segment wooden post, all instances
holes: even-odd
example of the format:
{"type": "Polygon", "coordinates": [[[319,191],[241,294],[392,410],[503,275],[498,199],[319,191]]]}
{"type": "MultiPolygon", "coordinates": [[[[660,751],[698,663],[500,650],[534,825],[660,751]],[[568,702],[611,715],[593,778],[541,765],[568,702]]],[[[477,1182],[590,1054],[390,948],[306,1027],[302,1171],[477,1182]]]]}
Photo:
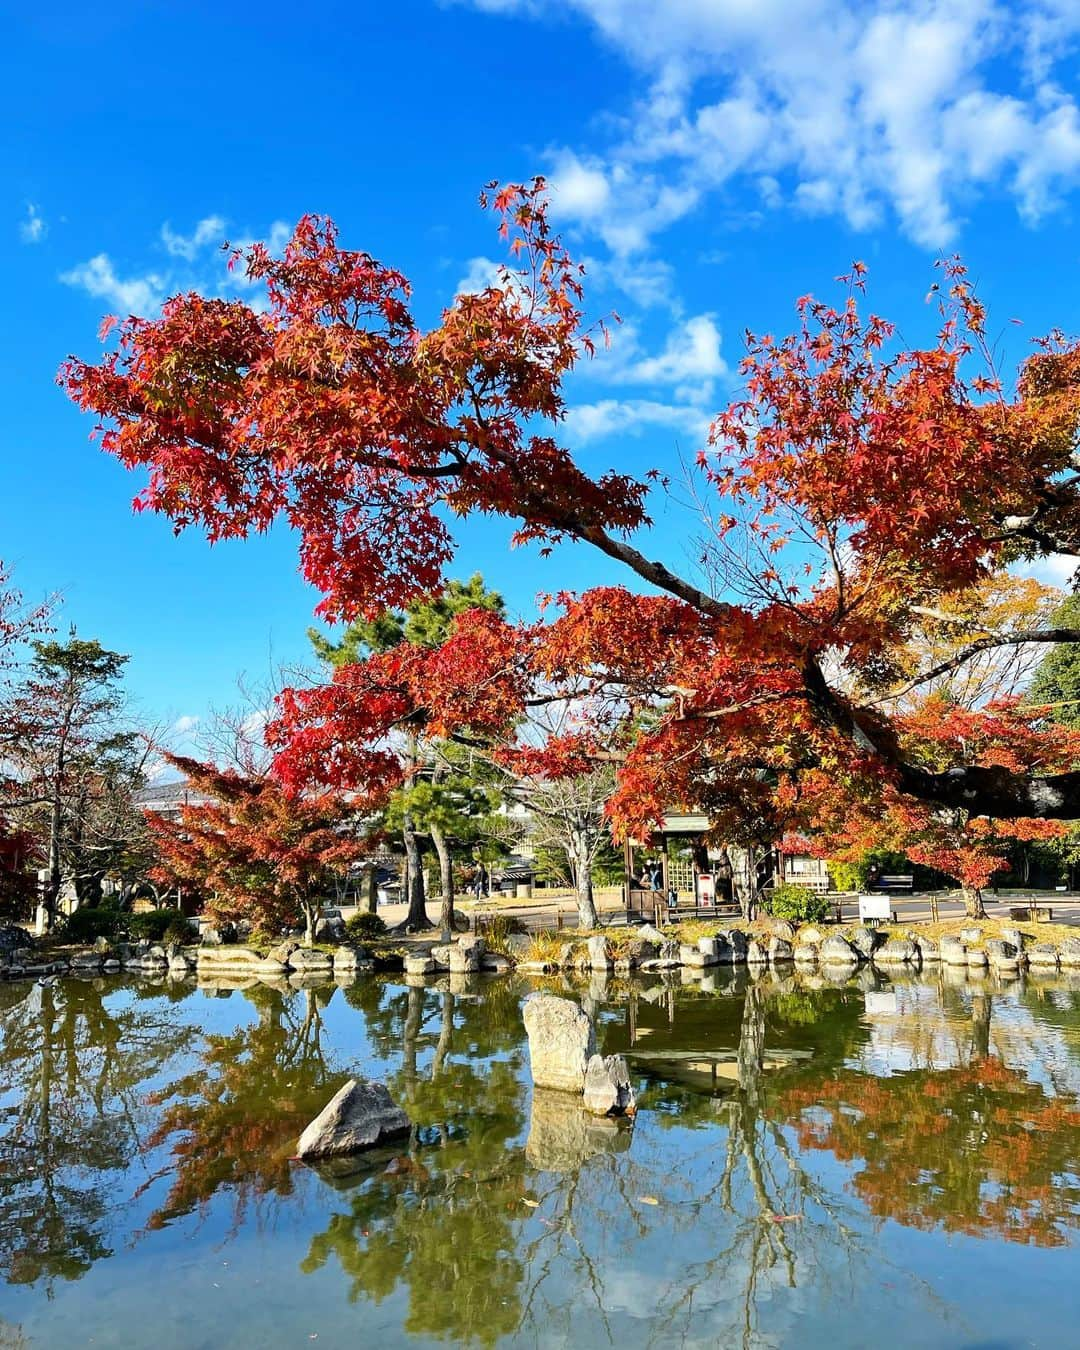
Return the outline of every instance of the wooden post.
{"type": "Polygon", "coordinates": [[[930,897],[931,920],[935,923],[939,922],[939,910],[938,897],[936,892],[931,892],[930,897]]]}

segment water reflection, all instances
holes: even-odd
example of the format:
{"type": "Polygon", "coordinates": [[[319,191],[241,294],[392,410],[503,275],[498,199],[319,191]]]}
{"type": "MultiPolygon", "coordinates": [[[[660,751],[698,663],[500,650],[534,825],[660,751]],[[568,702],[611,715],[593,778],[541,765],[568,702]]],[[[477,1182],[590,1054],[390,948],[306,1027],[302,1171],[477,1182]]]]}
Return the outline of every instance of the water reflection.
{"type": "MultiPolygon", "coordinates": [[[[52,1295],[109,1267],[111,1303],[133,1296],[122,1278],[125,1253],[252,1241],[285,1306],[262,1338],[290,1344],[300,1330],[287,1320],[317,1286],[330,1331],[356,1337],[355,1310],[383,1308],[382,1342],[662,1343],[687,1336],[722,1345],[833,1345],[839,1325],[878,1326],[893,1303],[953,1344],[989,1313],[993,1297],[941,1289],[941,1273],[962,1255],[936,1239],[923,1267],[889,1245],[883,1218],[916,1232],[1053,1248],[1072,1243],[1080,1214],[1080,994],[1069,986],[934,980],[889,984],[723,973],[696,980],[610,981],[551,986],[582,999],[604,1052],[627,1055],[639,1090],[636,1122],[595,1120],[570,1096],[530,1089],[520,1005],[526,983],[473,977],[404,982],[368,977],[346,986],[119,987],[102,982],[0,987],[0,1274],[9,1285],[52,1295]],[[380,1075],[414,1122],[401,1149],[313,1170],[290,1158],[299,1132],[351,1072],[380,1075]]],[[[1052,1330],[1080,1310],[1061,1297],[1037,1313],[1052,1330]]],[[[185,1304],[190,1330],[212,1339],[212,1312],[185,1304]]],[[[62,1332],[30,1301],[41,1322],[58,1344],[62,1332]]],[[[74,1301],[71,1326],[88,1314],[74,1301]]]]}
{"type": "Polygon", "coordinates": [[[56,1280],[76,1280],[113,1249],[108,1218],[117,1177],[136,1164],[148,1132],[149,1117],[141,1098],[143,1085],[192,1042],[194,1028],[171,1017],[165,1000],[131,1001],[114,1008],[104,999],[105,981],[72,982],[0,985],[0,1038],[3,1092],[0,1096],[0,1270],[8,1283],[53,1285],[56,1280]]]}

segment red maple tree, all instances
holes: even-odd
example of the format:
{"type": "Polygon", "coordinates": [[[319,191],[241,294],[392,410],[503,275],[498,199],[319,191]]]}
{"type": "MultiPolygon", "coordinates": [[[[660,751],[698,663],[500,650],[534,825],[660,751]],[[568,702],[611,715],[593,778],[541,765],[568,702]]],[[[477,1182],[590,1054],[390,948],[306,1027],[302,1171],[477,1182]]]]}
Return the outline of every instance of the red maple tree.
{"type": "Polygon", "coordinates": [[[193,889],[204,897],[206,914],[223,920],[249,920],[257,931],[270,935],[303,920],[306,944],[312,945],[320,906],[338,874],[363,853],[365,846],[354,833],[355,807],[338,794],[295,791],[271,777],[253,777],[180,756],[164,756],[207,801],[182,806],[179,821],[147,813],[162,859],[157,879],[193,889]]]}
{"type": "MultiPolygon", "coordinates": [[[[218,539],[262,530],[281,517],[298,532],[303,572],[321,591],[327,618],[372,615],[437,588],[454,549],[448,519],[490,513],[518,520],[517,542],[580,541],[623,565],[644,596],[616,586],[557,596],[554,617],[516,627],[496,617],[461,618],[442,650],[375,657],[337,673],[328,689],[285,697],[278,729],[282,780],[381,790],[394,771],[379,745],[420,700],[443,735],[466,725],[513,746],[515,717],[537,693],[574,699],[579,727],[546,752],[531,747],[529,771],[562,772],[601,749],[621,761],[612,815],[619,830],[646,832],[672,802],[694,803],[728,840],[817,826],[843,809],[879,817],[894,804],[1006,820],[1080,817],[1080,775],[1073,746],[1013,717],[1011,758],[993,747],[948,758],[955,741],[889,710],[888,692],[941,676],[900,658],[920,615],[977,586],[1018,556],[1080,551],[1080,481],[1072,462],[1080,421],[1080,345],[1053,334],[1035,347],[1008,391],[985,339],[985,314],[958,262],[946,262],[936,294],[942,318],[934,346],[904,350],[886,320],[859,312],[864,268],[854,266],[838,307],[803,297],[792,336],[749,336],[744,395],[719,416],[697,466],[707,485],[705,520],[696,518],[706,583],[680,574],[642,550],[651,498],[672,499],[663,465],[638,480],[615,470],[592,476],[559,441],[564,379],[594,340],[583,310],[581,272],[550,228],[541,180],[484,197],[499,215],[512,262],[483,293],[460,295],[428,332],[413,320],[406,279],[366,254],[342,249],[329,219],[305,217],[279,260],[259,244],[234,257],[251,282],[266,285],[266,308],[188,293],[168,300],[158,319],[125,319],[116,344],[97,365],[71,358],[59,378],[75,401],[101,418],[103,447],[150,478],[137,503],[218,539]]],[[[1048,627],[989,632],[975,623],[948,659],[953,669],[996,646],[1080,640],[1080,630],[1048,627]]]]}

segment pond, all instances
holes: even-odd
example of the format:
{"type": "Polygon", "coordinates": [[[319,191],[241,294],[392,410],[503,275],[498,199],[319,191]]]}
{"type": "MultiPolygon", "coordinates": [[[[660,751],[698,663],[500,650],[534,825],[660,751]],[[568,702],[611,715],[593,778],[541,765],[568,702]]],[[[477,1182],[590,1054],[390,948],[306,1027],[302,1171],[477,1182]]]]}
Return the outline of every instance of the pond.
{"type": "Polygon", "coordinates": [[[573,988],[595,1020],[600,1048],[628,1056],[640,1106],[632,1124],[585,1117],[577,1099],[531,1089],[521,1012],[528,981],[456,976],[426,983],[366,977],[351,985],[306,988],[85,981],[0,985],[0,1347],[92,1347],[497,1346],[984,1347],[1074,1345],[1080,1305],[1075,1247],[1080,1215],[1080,983],[951,983],[944,974],[920,981],[829,986],[810,978],[591,983],[573,988]],[[395,1149],[319,1170],[290,1159],[299,1132],[351,1073],[382,1077],[416,1124],[411,1138],[395,1149]]]}

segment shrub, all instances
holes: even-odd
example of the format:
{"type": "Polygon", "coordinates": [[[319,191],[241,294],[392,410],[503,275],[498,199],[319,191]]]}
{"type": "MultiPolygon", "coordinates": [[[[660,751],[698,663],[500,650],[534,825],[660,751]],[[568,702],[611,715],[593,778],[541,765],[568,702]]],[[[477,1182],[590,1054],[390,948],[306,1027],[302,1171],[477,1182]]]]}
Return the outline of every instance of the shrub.
{"type": "Polygon", "coordinates": [[[361,911],[350,918],[345,925],[346,933],[349,938],[355,940],[373,940],[386,936],[388,931],[386,923],[379,915],[366,911],[361,911]]]}
{"type": "Polygon", "coordinates": [[[101,906],[99,907],[82,907],[67,917],[62,927],[62,936],[75,942],[91,942],[100,937],[112,938],[116,936],[125,917],[117,908],[101,906]]]}
{"type": "Polygon", "coordinates": [[[765,910],[774,917],[797,922],[818,922],[828,917],[832,907],[827,896],[813,892],[808,888],[789,883],[776,885],[765,897],[765,910]]]}
{"type": "Polygon", "coordinates": [[[193,943],[196,939],[196,933],[191,923],[182,917],[175,917],[164,931],[162,940],[165,945],[174,944],[187,945],[193,943]]]}
{"type": "Polygon", "coordinates": [[[174,908],[162,908],[131,915],[127,923],[128,930],[132,937],[158,943],[162,942],[170,926],[183,923],[186,936],[181,940],[190,941],[191,933],[179,911],[174,908]]]}

